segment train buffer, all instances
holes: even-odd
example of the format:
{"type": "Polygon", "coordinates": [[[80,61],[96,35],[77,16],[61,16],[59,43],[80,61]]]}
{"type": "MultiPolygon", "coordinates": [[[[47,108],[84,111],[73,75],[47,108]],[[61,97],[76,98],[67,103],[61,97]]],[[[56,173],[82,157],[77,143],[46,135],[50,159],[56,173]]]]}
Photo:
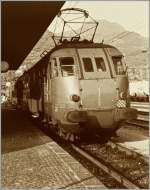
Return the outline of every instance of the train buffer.
{"type": "Polygon", "coordinates": [[[100,188],[104,189],[106,188],[102,182],[100,181],[72,156],[43,132],[27,117],[22,113],[17,110],[4,107],[5,109],[2,108],[2,160],[1,164],[2,174],[1,183],[3,188],[24,189],[33,188],[45,188],[49,189],[54,188],[84,188],[89,186],[95,188],[100,188]]]}

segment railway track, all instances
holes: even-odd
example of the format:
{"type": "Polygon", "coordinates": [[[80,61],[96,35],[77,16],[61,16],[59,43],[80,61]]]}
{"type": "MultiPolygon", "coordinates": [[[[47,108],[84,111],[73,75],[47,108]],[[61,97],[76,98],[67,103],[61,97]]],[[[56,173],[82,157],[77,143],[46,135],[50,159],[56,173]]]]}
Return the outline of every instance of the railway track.
{"type": "Polygon", "coordinates": [[[111,176],[124,187],[130,189],[138,189],[143,188],[147,189],[148,187],[148,178],[149,180],[148,173],[148,158],[146,158],[142,155],[126,148],[118,144],[111,141],[107,143],[102,145],[102,144],[95,143],[97,144],[79,145],[72,144],[72,147],[74,150],[100,169],[101,169],[106,172],[109,176],[111,176]]]}
{"type": "MultiPolygon", "coordinates": [[[[80,142],[77,144],[71,144],[72,149],[76,152],[83,157],[84,160],[88,160],[91,163],[91,167],[96,167],[95,166],[100,170],[102,170],[118,182],[122,188],[135,189],[142,189],[140,188],[148,189],[148,178],[149,180],[148,173],[149,175],[148,166],[148,158],[144,157],[144,156],[118,144],[112,141],[110,141],[104,144],[100,143],[96,143],[100,141],[98,141],[94,140],[95,144],[94,143],[86,144],[80,144],[80,142]]],[[[96,137],[97,139],[101,139],[101,137],[96,137]]],[[[60,144],[63,145],[62,141],[60,144]]]]}
{"type": "Polygon", "coordinates": [[[131,102],[131,107],[136,109],[140,112],[150,113],[149,112],[149,102],[131,102]]]}
{"type": "Polygon", "coordinates": [[[133,120],[127,121],[124,123],[134,125],[145,129],[148,130],[149,128],[149,112],[142,111],[138,111],[138,115],[137,119],[133,120]]]}
{"type": "Polygon", "coordinates": [[[124,123],[129,124],[143,128],[147,130],[149,129],[149,102],[131,102],[131,107],[137,109],[138,111],[138,116],[136,120],[133,120],[127,121],[124,123]]]}

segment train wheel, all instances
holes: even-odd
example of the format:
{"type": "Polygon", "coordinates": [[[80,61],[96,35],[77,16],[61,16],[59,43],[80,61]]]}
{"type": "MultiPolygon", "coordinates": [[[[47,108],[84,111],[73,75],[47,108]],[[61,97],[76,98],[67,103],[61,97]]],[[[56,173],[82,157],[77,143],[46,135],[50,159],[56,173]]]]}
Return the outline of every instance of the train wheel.
{"type": "Polygon", "coordinates": [[[80,139],[78,135],[75,135],[75,140],[79,141],[78,140],[80,139]]]}
{"type": "Polygon", "coordinates": [[[58,132],[59,136],[63,138],[63,139],[67,141],[74,142],[75,140],[75,135],[73,133],[69,133],[65,132],[59,128],[58,132]]]}
{"type": "Polygon", "coordinates": [[[62,130],[60,129],[62,128],[58,128],[58,134],[60,137],[64,137],[64,134],[62,130]]]}
{"type": "Polygon", "coordinates": [[[80,140],[78,139],[80,139],[78,135],[71,133],[67,133],[66,136],[65,140],[67,140],[71,142],[78,141],[80,140]]]}
{"type": "Polygon", "coordinates": [[[65,136],[65,140],[68,141],[70,136],[70,133],[66,133],[65,136]]]}
{"type": "MultiPolygon", "coordinates": [[[[59,125],[58,124],[57,120],[52,117],[50,121],[52,125],[56,125],[54,126],[59,125]]],[[[58,126],[58,127],[59,127],[60,126],[58,126]]]]}
{"type": "Polygon", "coordinates": [[[52,120],[50,116],[48,119],[48,125],[52,127],[51,128],[55,129],[55,130],[59,131],[59,129],[56,119],[55,121],[52,117],[52,120]]]}
{"type": "Polygon", "coordinates": [[[65,133],[65,140],[72,142],[76,141],[75,140],[75,134],[71,133],[65,133]]]}
{"type": "Polygon", "coordinates": [[[62,126],[58,125],[58,135],[62,138],[66,140],[69,140],[70,135],[71,134],[66,132],[60,127],[62,126]]]}
{"type": "Polygon", "coordinates": [[[75,133],[70,133],[63,130],[61,126],[61,124],[59,124],[57,125],[58,129],[58,135],[62,138],[67,141],[74,142],[75,140],[79,140],[79,136],[74,134],[75,133]]]}
{"type": "Polygon", "coordinates": [[[70,134],[70,136],[69,140],[72,142],[74,142],[75,138],[75,135],[74,134],[70,134]]]}

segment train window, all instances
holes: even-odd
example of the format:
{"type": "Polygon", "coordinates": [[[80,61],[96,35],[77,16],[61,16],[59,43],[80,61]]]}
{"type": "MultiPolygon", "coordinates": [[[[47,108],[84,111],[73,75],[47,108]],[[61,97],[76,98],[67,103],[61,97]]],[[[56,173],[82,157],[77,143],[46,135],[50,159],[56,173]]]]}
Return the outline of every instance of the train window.
{"type": "Polygon", "coordinates": [[[94,72],[93,66],[91,58],[89,58],[85,57],[87,58],[82,58],[84,66],[85,72],[94,72]]]}
{"type": "Polygon", "coordinates": [[[122,62],[121,58],[122,59],[121,57],[112,57],[113,62],[115,71],[117,75],[125,74],[125,72],[122,62]]]}
{"type": "Polygon", "coordinates": [[[101,57],[95,57],[96,66],[97,68],[98,73],[99,72],[103,71],[101,72],[106,72],[106,67],[104,61],[105,60],[101,57]]]}
{"type": "Polygon", "coordinates": [[[62,76],[71,76],[75,74],[75,70],[74,59],[71,57],[62,57],[60,58],[59,59],[61,68],[62,76]]]}

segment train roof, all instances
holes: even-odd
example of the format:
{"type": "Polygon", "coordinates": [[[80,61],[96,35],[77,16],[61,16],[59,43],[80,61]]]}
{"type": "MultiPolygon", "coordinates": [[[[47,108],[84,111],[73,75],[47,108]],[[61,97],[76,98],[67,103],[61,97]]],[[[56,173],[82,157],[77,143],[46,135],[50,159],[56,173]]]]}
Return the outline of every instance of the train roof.
{"type": "Polygon", "coordinates": [[[62,44],[58,45],[49,52],[50,53],[51,53],[59,49],[68,48],[113,48],[119,51],[117,48],[111,45],[102,43],[95,43],[91,42],[84,40],[86,41],[78,41],[76,42],[72,41],[74,42],[70,41],[64,42],[62,44]]]}
{"type": "Polygon", "coordinates": [[[86,41],[79,41],[75,42],[69,41],[61,43],[63,44],[58,45],[55,47],[50,51],[42,58],[32,67],[27,71],[26,72],[20,77],[18,78],[23,78],[21,77],[25,75],[24,74],[30,72],[36,68],[37,68],[44,64],[48,63],[48,60],[51,53],[60,49],[69,48],[111,48],[115,50],[115,52],[113,53],[113,52],[111,53],[110,51],[110,54],[116,54],[116,51],[118,55],[122,55],[122,53],[115,47],[111,45],[102,43],[97,43],[91,42],[84,40],[86,41]]]}

